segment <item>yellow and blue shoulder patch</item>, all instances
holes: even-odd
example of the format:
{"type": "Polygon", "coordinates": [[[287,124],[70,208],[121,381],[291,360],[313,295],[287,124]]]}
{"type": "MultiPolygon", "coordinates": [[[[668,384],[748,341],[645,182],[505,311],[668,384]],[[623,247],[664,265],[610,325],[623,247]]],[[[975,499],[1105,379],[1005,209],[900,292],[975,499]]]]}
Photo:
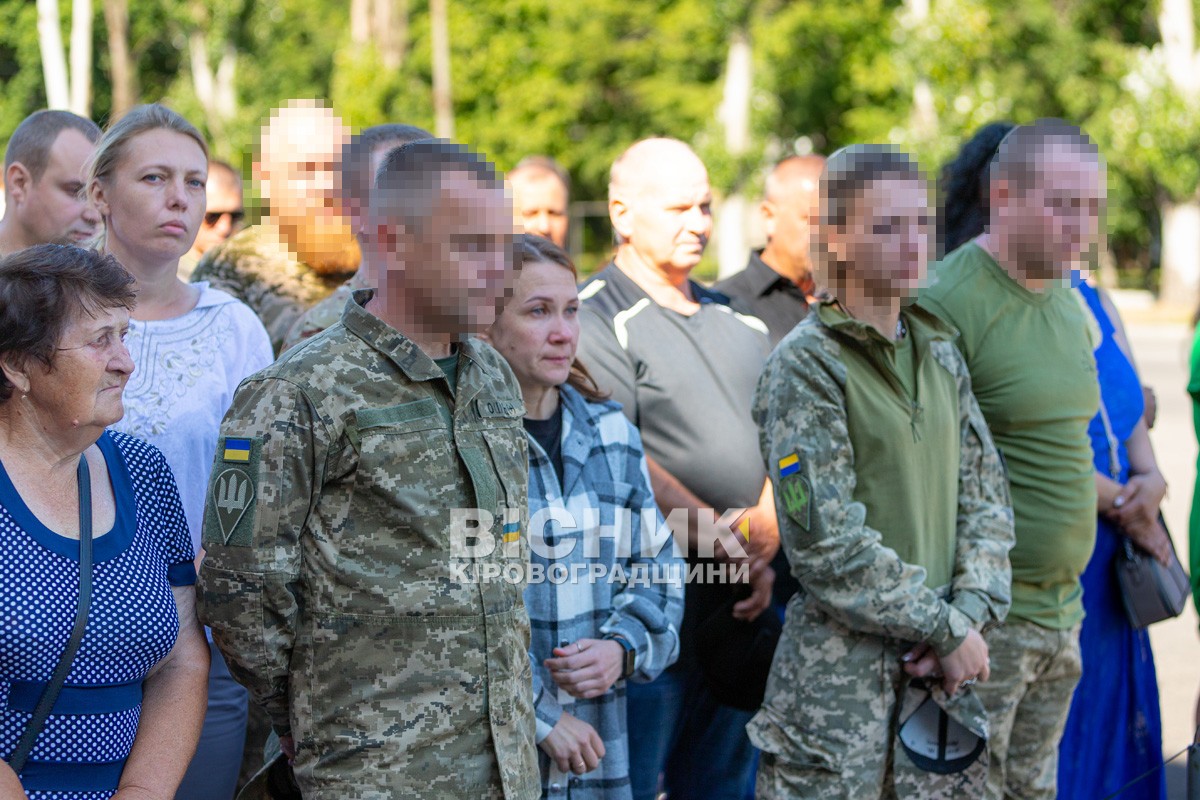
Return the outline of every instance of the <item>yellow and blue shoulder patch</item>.
{"type": "Polygon", "coordinates": [[[520,536],[520,525],[519,521],[505,523],[502,530],[502,543],[508,543],[518,541],[520,536]]]}
{"type": "Polygon", "coordinates": [[[805,531],[810,530],[811,524],[812,496],[812,486],[805,472],[800,456],[797,452],[793,452],[778,461],[779,478],[777,488],[777,493],[788,516],[805,531]]]}
{"type": "Polygon", "coordinates": [[[786,478],[800,471],[800,459],[798,453],[794,452],[778,461],[779,474],[781,478],[786,478]]]}
{"type": "Polygon", "coordinates": [[[262,443],[262,438],[226,436],[218,442],[216,463],[210,480],[203,524],[202,540],[206,547],[223,546],[251,546],[255,516],[262,443]]]}
{"type": "Polygon", "coordinates": [[[246,463],[250,461],[252,446],[251,439],[245,438],[225,437],[222,450],[223,454],[223,460],[227,462],[246,463]]]}

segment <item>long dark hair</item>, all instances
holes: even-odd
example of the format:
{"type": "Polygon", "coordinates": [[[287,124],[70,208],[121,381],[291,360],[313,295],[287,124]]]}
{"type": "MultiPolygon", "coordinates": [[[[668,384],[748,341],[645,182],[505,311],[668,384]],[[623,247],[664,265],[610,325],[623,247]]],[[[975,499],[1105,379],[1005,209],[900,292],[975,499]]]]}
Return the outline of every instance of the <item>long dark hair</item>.
{"type": "Polygon", "coordinates": [[[981,127],[963,144],[955,157],[942,168],[939,183],[939,192],[942,199],[939,208],[939,229],[944,248],[939,248],[938,257],[951,252],[984,231],[990,215],[989,193],[990,189],[989,168],[1001,142],[1016,126],[1008,121],[996,121],[981,127]]]}
{"type": "MultiPolygon", "coordinates": [[[[516,237],[516,262],[518,271],[526,264],[546,262],[558,265],[570,271],[577,283],[579,278],[577,269],[570,257],[565,251],[548,239],[532,234],[521,234],[516,237]]],[[[590,401],[602,401],[609,398],[610,393],[602,391],[584,364],[577,357],[573,363],[567,380],[568,384],[590,401]]]]}

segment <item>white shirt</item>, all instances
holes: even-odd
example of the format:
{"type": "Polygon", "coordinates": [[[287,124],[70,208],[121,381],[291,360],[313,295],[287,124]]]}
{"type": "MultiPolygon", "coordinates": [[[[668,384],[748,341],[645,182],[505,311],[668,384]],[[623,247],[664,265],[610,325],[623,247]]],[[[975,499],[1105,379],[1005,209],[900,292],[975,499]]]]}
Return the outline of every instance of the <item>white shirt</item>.
{"type": "Polygon", "coordinates": [[[218,441],[220,424],[242,379],[274,362],[274,354],[265,328],[250,308],[226,293],[200,282],[201,297],[195,308],[180,317],[158,321],[132,320],[126,343],[136,368],[124,392],[125,417],[112,428],[152,443],[162,451],[175,476],[194,549],[199,550],[206,491],[218,441]]]}

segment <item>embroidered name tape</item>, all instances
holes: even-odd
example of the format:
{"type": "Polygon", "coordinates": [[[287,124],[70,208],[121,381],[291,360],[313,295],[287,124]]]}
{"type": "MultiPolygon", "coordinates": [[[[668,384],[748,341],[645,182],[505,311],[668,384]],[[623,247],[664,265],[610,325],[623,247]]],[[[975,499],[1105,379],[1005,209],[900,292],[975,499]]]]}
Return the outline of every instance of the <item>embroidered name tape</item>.
{"type": "Polygon", "coordinates": [[[476,410],[480,417],[488,418],[493,417],[514,418],[522,416],[524,411],[521,403],[511,400],[477,399],[476,404],[476,410]]]}

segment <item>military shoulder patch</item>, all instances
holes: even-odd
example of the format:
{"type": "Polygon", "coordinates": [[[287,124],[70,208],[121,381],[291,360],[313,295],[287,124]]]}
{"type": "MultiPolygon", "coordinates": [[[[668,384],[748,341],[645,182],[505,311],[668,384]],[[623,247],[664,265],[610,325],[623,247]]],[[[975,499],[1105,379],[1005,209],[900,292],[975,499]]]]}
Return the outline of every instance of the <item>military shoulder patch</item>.
{"type": "Polygon", "coordinates": [[[252,543],[261,448],[261,439],[229,436],[223,438],[218,447],[217,460],[210,483],[204,520],[203,540],[205,544],[249,547],[252,543]]]}
{"type": "Polygon", "coordinates": [[[779,479],[778,488],[784,508],[789,516],[807,532],[811,527],[811,504],[812,486],[807,477],[798,453],[794,452],[778,461],[779,479]]]}

